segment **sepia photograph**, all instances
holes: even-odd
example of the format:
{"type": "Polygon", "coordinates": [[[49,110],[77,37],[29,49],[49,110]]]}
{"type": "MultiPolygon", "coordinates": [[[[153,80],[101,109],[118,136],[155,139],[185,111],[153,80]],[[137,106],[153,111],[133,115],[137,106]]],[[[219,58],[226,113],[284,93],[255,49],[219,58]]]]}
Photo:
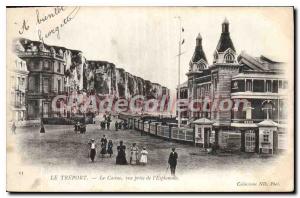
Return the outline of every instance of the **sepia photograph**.
{"type": "Polygon", "coordinates": [[[150,6],[146,7],[78,6],[16,7],[6,6],[6,191],[11,192],[294,192],[294,74],[294,7],[210,7],[150,6]]]}

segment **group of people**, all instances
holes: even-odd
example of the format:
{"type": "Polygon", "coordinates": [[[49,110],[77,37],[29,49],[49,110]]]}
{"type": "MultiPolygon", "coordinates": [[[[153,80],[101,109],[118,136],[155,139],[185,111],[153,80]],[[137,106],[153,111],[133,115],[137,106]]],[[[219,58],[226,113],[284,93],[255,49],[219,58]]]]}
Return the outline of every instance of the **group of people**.
{"type": "MultiPolygon", "coordinates": [[[[130,147],[130,164],[134,165],[135,164],[147,165],[147,158],[148,152],[144,146],[140,153],[136,143],[132,143],[134,144],[130,147]]],[[[113,144],[112,140],[107,141],[107,139],[104,134],[100,141],[101,143],[100,155],[103,159],[106,154],[109,154],[109,157],[111,157],[113,153],[113,144]]],[[[117,149],[116,164],[123,165],[127,165],[128,163],[126,157],[126,147],[123,143],[123,141],[120,141],[119,146],[118,144],[117,149]]],[[[96,153],[97,145],[96,147],[95,139],[91,139],[89,143],[90,148],[89,155],[90,158],[93,163],[95,161],[96,153]]]]}
{"type": "MultiPolygon", "coordinates": [[[[147,159],[148,153],[148,152],[146,149],[146,147],[143,147],[141,151],[139,153],[139,149],[136,145],[134,142],[130,148],[130,159],[129,163],[132,165],[140,164],[141,165],[146,165],[148,161],[147,159]]],[[[118,154],[116,160],[116,164],[125,165],[129,164],[128,163],[126,157],[126,151],[125,153],[126,147],[127,146],[123,145],[123,141],[120,141],[120,144],[117,149],[118,150],[118,154]]]]}
{"type": "MultiPolygon", "coordinates": [[[[113,153],[113,144],[112,140],[107,141],[107,139],[104,134],[100,141],[101,142],[100,155],[101,158],[104,158],[106,154],[108,154],[110,158],[111,157],[113,153]]],[[[95,161],[96,153],[97,146],[95,142],[95,139],[91,139],[89,143],[88,143],[90,148],[89,155],[90,158],[93,163],[95,161]]]]}
{"type": "Polygon", "coordinates": [[[115,130],[118,131],[120,129],[128,129],[128,124],[126,120],[124,121],[118,121],[120,122],[116,121],[115,122],[115,130]]]}
{"type": "Polygon", "coordinates": [[[75,132],[79,132],[83,134],[86,132],[86,127],[85,123],[83,123],[77,122],[74,126],[74,130],[75,132]]]}
{"type": "Polygon", "coordinates": [[[108,115],[104,114],[103,118],[105,119],[100,122],[100,126],[102,130],[106,130],[104,129],[110,130],[110,124],[112,120],[111,119],[111,115],[110,114],[108,115]]]}
{"type": "MultiPolygon", "coordinates": [[[[130,159],[129,164],[134,165],[146,165],[148,161],[148,152],[144,146],[140,152],[139,149],[136,144],[134,142],[130,148],[130,159]]],[[[117,149],[116,164],[121,165],[126,165],[128,164],[126,156],[126,147],[123,143],[123,141],[120,141],[118,147],[117,145],[117,149]]],[[[101,143],[101,148],[100,153],[103,158],[105,154],[109,154],[110,158],[112,156],[113,152],[113,143],[110,139],[107,143],[107,139],[104,134],[100,141],[101,143]]],[[[168,161],[168,169],[170,166],[171,175],[175,177],[175,173],[177,164],[178,155],[174,148],[172,148],[172,150],[169,156],[168,161]]],[[[91,161],[94,162],[96,154],[96,144],[94,139],[92,139],[89,143],[90,147],[90,151],[89,154],[91,161]]]]}

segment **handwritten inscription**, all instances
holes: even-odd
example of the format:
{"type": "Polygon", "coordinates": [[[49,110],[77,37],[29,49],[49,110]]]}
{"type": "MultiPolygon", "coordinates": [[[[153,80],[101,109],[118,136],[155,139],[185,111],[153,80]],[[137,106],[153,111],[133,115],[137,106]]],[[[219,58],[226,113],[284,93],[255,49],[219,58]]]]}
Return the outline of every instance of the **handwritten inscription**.
{"type": "Polygon", "coordinates": [[[21,29],[18,31],[21,36],[24,32],[25,31],[29,30],[29,27],[31,26],[28,25],[26,20],[24,18],[21,29]]]}
{"type": "MultiPolygon", "coordinates": [[[[44,39],[46,38],[46,39],[54,35],[58,39],[62,38],[61,37],[61,30],[74,19],[80,9],[80,7],[75,7],[71,9],[72,10],[68,12],[69,9],[66,8],[61,6],[62,7],[56,7],[52,10],[46,14],[42,14],[39,9],[35,9],[35,23],[37,27],[38,40],[44,43],[44,39]],[[51,27],[49,23],[52,19],[60,17],[56,25],[52,23],[51,22],[51,27]]],[[[30,23],[31,22],[24,18],[18,31],[19,35],[21,35],[30,30],[31,26],[29,25],[30,23]]],[[[18,25],[20,24],[16,23],[14,23],[18,25]]]]}
{"type": "Polygon", "coordinates": [[[36,14],[37,24],[41,24],[47,22],[48,20],[53,18],[60,14],[66,10],[64,7],[57,7],[53,9],[55,10],[54,11],[42,16],[40,16],[40,13],[38,9],[36,9],[36,14]]]}

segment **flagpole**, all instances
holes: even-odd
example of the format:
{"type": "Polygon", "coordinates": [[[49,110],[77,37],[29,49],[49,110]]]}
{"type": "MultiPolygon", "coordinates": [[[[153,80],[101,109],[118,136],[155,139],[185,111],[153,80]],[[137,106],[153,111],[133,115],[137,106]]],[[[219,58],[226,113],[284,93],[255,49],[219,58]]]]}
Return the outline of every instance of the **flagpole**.
{"type": "MultiPolygon", "coordinates": [[[[178,48],[179,46],[178,51],[179,51],[178,56],[178,101],[180,101],[180,64],[181,48],[182,32],[182,26],[181,17],[179,16],[175,17],[178,18],[179,22],[179,35],[178,48]]],[[[179,109],[179,105],[180,107],[179,102],[177,108],[178,108],[177,112],[178,110],[178,128],[180,128],[181,122],[181,111],[179,109]]]]}

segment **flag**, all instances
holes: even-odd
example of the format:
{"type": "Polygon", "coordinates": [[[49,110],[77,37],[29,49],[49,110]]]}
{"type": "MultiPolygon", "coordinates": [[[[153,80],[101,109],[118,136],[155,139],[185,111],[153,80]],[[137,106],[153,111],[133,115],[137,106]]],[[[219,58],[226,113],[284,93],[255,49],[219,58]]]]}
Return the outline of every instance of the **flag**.
{"type": "Polygon", "coordinates": [[[181,44],[184,44],[185,40],[183,39],[181,44]]]}

